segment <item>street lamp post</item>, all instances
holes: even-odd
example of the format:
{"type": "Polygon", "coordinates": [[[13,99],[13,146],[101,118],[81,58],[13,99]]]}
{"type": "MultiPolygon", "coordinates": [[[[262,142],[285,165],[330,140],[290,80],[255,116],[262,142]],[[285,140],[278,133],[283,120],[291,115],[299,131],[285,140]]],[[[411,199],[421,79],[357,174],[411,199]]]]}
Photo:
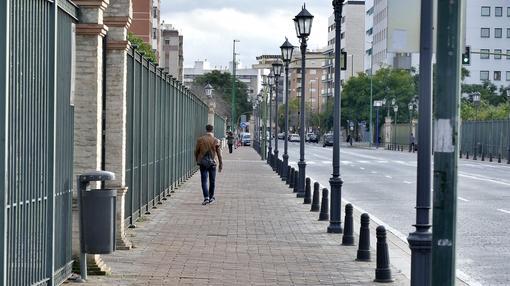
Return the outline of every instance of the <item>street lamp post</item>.
{"type": "Polygon", "coordinates": [[[373,101],[373,39],[371,42],[371,54],[370,52],[371,57],[370,62],[371,62],[370,71],[370,110],[369,127],[369,131],[370,137],[369,146],[372,147],[373,137],[373,120],[372,116],[373,110],[372,111],[373,101]]]}
{"type": "Polygon", "coordinates": [[[301,87],[300,126],[300,161],[298,162],[299,174],[297,193],[297,198],[303,198],[305,194],[305,171],[306,167],[305,156],[305,95],[306,87],[305,89],[306,78],[306,60],[307,40],[310,34],[314,16],[307,11],[304,4],[301,11],[294,19],[296,33],[301,42],[301,72],[302,76],[301,81],[301,87]]]}
{"type": "Polygon", "coordinates": [[[413,113],[414,109],[414,104],[415,103],[411,102],[408,104],[409,114],[410,121],[409,124],[409,152],[412,152],[412,149],[410,148],[414,148],[412,145],[412,138],[413,134],[412,129],[413,113]]]}
{"type": "Polygon", "coordinates": [[[333,168],[333,173],[330,179],[331,198],[330,203],[330,223],[327,229],[327,233],[343,233],[341,218],[341,194],[343,182],[340,176],[340,131],[341,109],[341,88],[340,83],[341,79],[340,75],[341,65],[341,23],[343,6],[344,0],[334,0],[333,2],[335,25],[335,67],[334,90],[334,133],[333,156],[332,166],[333,168]]]}
{"type": "Polygon", "coordinates": [[[294,46],[286,39],[282,46],[280,47],[282,56],[285,66],[285,127],[284,144],[283,167],[283,172],[282,179],[286,181],[288,174],[287,175],[288,164],[288,132],[289,126],[288,128],[289,118],[288,120],[289,112],[289,65],[292,57],[294,46]]]}
{"type": "MultiPolygon", "coordinates": [[[[236,94],[235,96],[236,88],[236,43],[241,41],[234,39],[233,42],[233,68],[232,81],[232,85],[231,112],[231,121],[235,119],[236,117],[236,107],[235,109],[236,101],[236,94]]],[[[233,126],[237,123],[231,122],[232,127],[231,125],[232,130],[230,131],[234,131],[238,128],[235,126],[233,126]]]]}
{"type": "Polygon", "coordinates": [[[272,70],[274,75],[275,83],[275,117],[274,115],[275,121],[275,147],[274,151],[273,170],[278,171],[278,162],[279,158],[278,143],[278,126],[279,126],[278,122],[279,118],[278,113],[278,99],[279,83],[279,79],[282,73],[283,65],[280,60],[278,60],[272,64],[272,70]]]}
{"type": "MultiPolygon", "coordinates": [[[[508,131],[508,143],[507,164],[510,164],[510,114],[509,114],[508,131]]],[[[510,88],[506,89],[507,101],[510,107],[510,88]]]]}
{"type": "Polygon", "coordinates": [[[273,166],[272,143],[272,96],[272,92],[274,84],[274,75],[272,71],[271,71],[267,78],[268,79],[268,83],[267,85],[269,89],[269,143],[267,159],[270,166],[273,166]]]}
{"type": "Polygon", "coordinates": [[[383,101],[379,100],[375,101],[374,101],[373,105],[376,109],[376,126],[375,124],[376,132],[376,136],[375,140],[376,144],[376,148],[378,148],[380,143],[379,138],[379,109],[384,105],[383,101]]]}
{"type": "Polygon", "coordinates": [[[397,121],[398,109],[398,105],[394,105],[393,108],[395,117],[394,128],[394,147],[396,150],[397,142],[397,137],[396,139],[397,133],[397,121]]]}
{"type": "Polygon", "coordinates": [[[479,142],[477,142],[478,140],[478,116],[479,108],[481,100],[481,94],[478,92],[476,92],[472,94],[472,96],[473,102],[475,106],[475,116],[476,126],[474,138],[474,155],[473,159],[477,160],[478,148],[479,142]]]}

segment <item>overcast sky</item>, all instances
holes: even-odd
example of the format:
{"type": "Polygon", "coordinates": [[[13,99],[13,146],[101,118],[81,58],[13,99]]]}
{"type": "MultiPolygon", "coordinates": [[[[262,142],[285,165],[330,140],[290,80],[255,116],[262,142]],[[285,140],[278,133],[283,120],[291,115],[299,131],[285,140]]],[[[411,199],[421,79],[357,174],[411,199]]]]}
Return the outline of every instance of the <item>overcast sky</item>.
{"type": "MultiPolygon", "coordinates": [[[[280,54],[279,48],[287,36],[292,44],[299,46],[292,19],[301,9],[303,2],[294,0],[161,0],[161,20],[168,24],[173,24],[181,33],[184,37],[184,57],[185,67],[192,67],[195,60],[208,60],[212,67],[227,66],[232,59],[232,43],[233,39],[241,40],[237,45],[237,51],[240,55],[239,59],[244,67],[255,63],[257,55],[266,54],[280,54]]],[[[309,41],[309,49],[317,49],[327,45],[327,26],[328,18],[333,12],[331,0],[313,0],[306,3],[307,10],[315,16],[309,41]]]]}

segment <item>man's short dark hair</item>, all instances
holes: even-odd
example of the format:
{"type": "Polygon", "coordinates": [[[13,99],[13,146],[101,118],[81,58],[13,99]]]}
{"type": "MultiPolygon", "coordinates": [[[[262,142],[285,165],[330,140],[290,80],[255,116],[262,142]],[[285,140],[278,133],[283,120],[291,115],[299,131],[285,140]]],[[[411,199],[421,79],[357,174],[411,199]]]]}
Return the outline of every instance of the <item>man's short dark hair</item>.
{"type": "Polygon", "coordinates": [[[207,125],[206,126],[206,131],[208,132],[212,132],[213,130],[213,126],[209,124],[207,125]]]}

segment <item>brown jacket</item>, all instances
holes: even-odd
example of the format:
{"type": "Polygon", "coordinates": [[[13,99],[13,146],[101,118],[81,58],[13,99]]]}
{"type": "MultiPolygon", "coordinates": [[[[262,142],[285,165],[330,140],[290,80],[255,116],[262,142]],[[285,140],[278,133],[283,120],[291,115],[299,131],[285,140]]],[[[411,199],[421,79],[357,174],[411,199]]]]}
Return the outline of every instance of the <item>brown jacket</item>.
{"type": "Polygon", "coordinates": [[[209,150],[212,157],[216,162],[216,157],[218,157],[219,164],[222,166],[222,159],[219,140],[215,138],[212,133],[208,133],[198,138],[195,149],[195,157],[197,164],[209,150]]]}

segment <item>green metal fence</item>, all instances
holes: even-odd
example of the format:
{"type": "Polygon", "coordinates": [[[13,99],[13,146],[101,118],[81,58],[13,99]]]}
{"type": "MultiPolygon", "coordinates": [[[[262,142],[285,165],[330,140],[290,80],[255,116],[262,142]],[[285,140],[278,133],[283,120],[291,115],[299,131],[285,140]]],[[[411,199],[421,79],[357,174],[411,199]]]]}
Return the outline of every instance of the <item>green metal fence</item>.
{"type": "Polygon", "coordinates": [[[220,139],[220,140],[225,138],[226,136],[226,124],[225,126],[226,121],[225,119],[217,114],[215,114],[214,121],[214,133],[216,138],[220,139]]]}
{"type": "Polygon", "coordinates": [[[498,157],[500,153],[503,158],[508,158],[508,149],[510,145],[509,139],[510,125],[510,120],[494,120],[490,121],[463,121],[461,124],[461,132],[460,136],[461,146],[461,151],[465,153],[474,154],[476,149],[478,155],[484,154],[488,157],[491,153],[494,157],[498,157]]]}
{"type": "Polygon", "coordinates": [[[5,36],[0,42],[0,89],[3,95],[0,101],[0,182],[1,189],[0,204],[0,285],[53,285],[62,283],[71,273],[71,218],[73,143],[73,108],[71,104],[74,24],[78,10],[70,1],[26,0],[2,0],[0,4],[0,33],[5,36]]]}
{"type": "Polygon", "coordinates": [[[127,164],[126,177],[128,189],[125,218],[129,220],[129,225],[134,225],[133,221],[144,214],[148,214],[168,195],[171,188],[176,186],[191,175],[196,169],[196,164],[194,158],[194,150],[196,139],[205,132],[205,127],[207,123],[208,109],[207,105],[179,82],[167,74],[133,49],[128,54],[128,70],[127,129],[127,164]]]}

